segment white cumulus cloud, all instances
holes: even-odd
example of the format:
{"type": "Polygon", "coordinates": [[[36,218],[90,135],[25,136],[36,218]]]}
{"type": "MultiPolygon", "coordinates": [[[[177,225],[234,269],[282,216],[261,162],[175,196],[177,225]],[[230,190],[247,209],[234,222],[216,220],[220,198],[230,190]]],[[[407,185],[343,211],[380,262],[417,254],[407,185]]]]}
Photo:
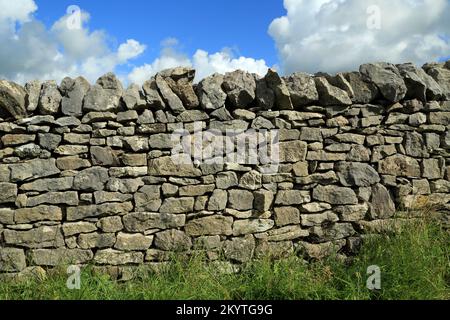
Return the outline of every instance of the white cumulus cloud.
{"type": "Polygon", "coordinates": [[[136,67],[131,71],[128,77],[129,82],[141,84],[157,73],[162,70],[179,66],[188,66],[196,69],[196,82],[215,73],[224,73],[240,69],[263,76],[267,73],[268,67],[263,59],[258,60],[241,56],[237,58],[231,49],[223,49],[222,51],[211,54],[204,50],[198,49],[191,58],[177,49],[178,41],[172,37],[162,42],[163,47],[158,58],[151,63],[136,67]]]}
{"type": "Polygon", "coordinates": [[[2,45],[0,49],[0,78],[6,78],[22,83],[35,79],[54,79],[59,81],[66,76],[74,76],[82,75],[92,82],[104,73],[115,70],[117,66],[125,64],[143,53],[146,47],[132,38],[121,44],[115,49],[110,47],[107,40],[108,36],[103,30],[90,30],[87,26],[89,16],[88,12],[81,11],[79,17],[79,28],[74,28],[69,21],[73,16],[68,13],[55,22],[51,28],[47,29],[43,23],[36,19],[33,14],[39,9],[33,0],[0,0],[0,41],[2,45]]]}
{"type": "Polygon", "coordinates": [[[353,70],[363,63],[371,61],[387,61],[397,63],[409,61],[419,64],[436,60],[450,53],[450,1],[446,0],[290,0],[283,0],[288,15],[273,20],[269,28],[269,33],[276,43],[282,68],[285,73],[304,71],[313,73],[319,71],[333,72],[353,70]]]}

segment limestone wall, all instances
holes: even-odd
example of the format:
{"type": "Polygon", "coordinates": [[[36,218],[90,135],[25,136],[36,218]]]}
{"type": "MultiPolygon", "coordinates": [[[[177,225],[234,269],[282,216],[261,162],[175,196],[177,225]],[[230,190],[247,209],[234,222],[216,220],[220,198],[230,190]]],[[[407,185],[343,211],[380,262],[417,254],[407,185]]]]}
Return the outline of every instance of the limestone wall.
{"type": "Polygon", "coordinates": [[[125,90],[114,75],[108,73],[91,86],[84,78],[64,79],[59,86],[54,82],[30,82],[24,87],[0,80],[0,274],[22,273],[35,267],[51,267],[61,264],[92,264],[103,266],[156,265],[167,260],[173,252],[204,252],[211,261],[224,258],[232,262],[242,263],[266,254],[279,258],[295,253],[310,258],[319,258],[328,252],[353,253],[365,235],[379,232],[401,211],[431,206],[443,212],[450,208],[450,124],[450,64],[442,64],[428,64],[421,69],[409,64],[396,66],[384,63],[363,65],[360,71],[335,75],[319,74],[312,76],[299,73],[283,78],[271,69],[265,78],[238,71],[224,75],[215,75],[193,85],[194,70],[183,68],[164,71],[145,83],[143,87],[132,86],[125,90]],[[216,133],[248,131],[277,133],[279,163],[249,163],[230,160],[239,153],[238,149],[226,150],[224,163],[206,161],[191,154],[181,158],[173,157],[173,133],[179,130],[214,129],[216,133]]]}

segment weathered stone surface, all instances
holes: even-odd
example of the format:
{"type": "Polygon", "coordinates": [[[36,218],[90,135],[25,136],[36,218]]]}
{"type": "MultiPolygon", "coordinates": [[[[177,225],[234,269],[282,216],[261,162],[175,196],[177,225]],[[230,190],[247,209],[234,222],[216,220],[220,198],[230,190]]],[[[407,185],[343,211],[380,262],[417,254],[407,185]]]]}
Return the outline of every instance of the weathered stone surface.
{"type": "Polygon", "coordinates": [[[115,153],[114,152],[110,147],[104,147],[92,146],[90,149],[91,158],[93,166],[118,166],[119,164],[119,160],[115,153]]]}
{"type": "Polygon", "coordinates": [[[187,177],[198,177],[202,175],[201,170],[194,167],[191,161],[190,157],[179,155],[181,156],[175,157],[165,157],[154,159],[150,159],[148,164],[149,170],[148,174],[156,176],[164,176],[187,177]]]}
{"type": "Polygon", "coordinates": [[[246,235],[251,234],[264,232],[269,230],[273,228],[274,224],[275,224],[273,220],[265,219],[251,219],[249,220],[238,220],[234,222],[233,227],[233,235],[236,236],[246,235]]]}
{"type": "MultiPolygon", "coordinates": [[[[143,86],[143,92],[144,90],[146,100],[149,105],[157,109],[164,109],[166,105],[164,101],[160,95],[158,91],[158,87],[156,81],[154,77],[144,83],[143,86]]],[[[129,97],[128,99],[125,95],[125,100],[127,104],[127,106],[130,106],[129,97]]],[[[132,101],[131,106],[135,106],[134,101],[133,103],[132,101]]]]}
{"type": "Polygon", "coordinates": [[[27,113],[26,107],[25,105],[27,93],[24,88],[19,85],[9,81],[4,80],[0,80],[0,115],[4,111],[16,119],[20,119],[26,117],[27,113]]]}
{"type": "Polygon", "coordinates": [[[386,158],[379,162],[379,168],[378,172],[381,174],[385,174],[398,176],[405,177],[421,177],[421,172],[420,167],[418,161],[413,158],[402,155],[395,155],[386,158]]]}
{"type": "Polygon", "coordinates": [[[326,224],[334,223],[339,221],[339,218],[334,212],[330,211],[324,211],[326,212],[315,214],[311,214],[301,215],[301,222],[302,226],[307,227],[320,226],[326,224]]]}
{"type": "Polygon", "coordinates": [[[275,204],[280,205],[284,205],[288,206],[295,205],[300,205],[304,203],[310,202],[311,200],[310,192],[308,191],[296,190],[279,190],[275,199],[275,204]]]}
{"type": "Polygon", "coordinates": [[[108,179],[108,170],[104,168],[100,167],[91,167],[93,168],[85,169],[75,176],[73,186],[75,190],[90,191],[90,192],[95,191],[99,191],[104,189],[104,186],[108,179]]]}
{"type": "Polygon", "coordinates": [[[354,222],[359,221],[364,219],[366,215],[369,210],[369,205],[366,203],[362,204],[345,206],[339,206],[334,208],[333,210],[340,215],[341,221],[346,222],[354,222]]]}
{"type": "Polygon", "coordinates": [[[55,114],[59,112],[62,99],[61,94],[55,81],[47,81],[42,84],[42,87],[40,95],[38,108],[41,114],[48,115],[55,114]]]}
{"type": "Polygon", "coordinates": [[[391,218],[395,214],[396,210],[395,205],[389,192],[384,186],[380,184],[375,184],[377,185],[372,186],[372,195],[370,205],[370,213],[373,219],[384,219],[391,218]]]}
{"type": "Polygon", "coordinates": [[[228,198],[228,193],[224,190],[216,189],[218,190],[214,190],[214,191],[209,199],[208,204],[208,210],[211,211],[221,211],[226,209],[228,198]]]}
{"type": "Polygon", "coordinates": [[[288,162],[291,163],[295,163],[301,161],[305,161],[307,152],[307,143],[302,141],[290,141],[286,142],[279,142],[279,159],[280,163],[288,162]]]}
{"type": "Polygon", "coordinates": [[[315,82],[313,77],[304,73],[295,73],[285,78],[285,81],[289,91],[293,106],[298,107],[315,103],[319,101],[319,95],[317,91],[315,82]]]}
{"type": "Polygon", "coordinates": [[[33,265],[53,267],[65,265],[73,265],[84,264],[90,262],[93,258],[93,254],[91,250],[73,249],[43,249],[31,250],[30,255],[30,260],[33,265]]]}
{"type": "Polygon", "coordinates": [[[254,193],[254,209],[258,212],[260,213],[264,213],[270,210],[274,200],[274,194],[272,191],[264,190],[259,190],[255,192],[254,193]]]}
{"type": "Polygon", "coordinates": [[[319,94],[319,99],[321,104],[325,106],[336,105],[351,105],[352,102],[346,91],[331,85],[326,78],[322,77],[316,77],[315,80],[316,87],[319,94]]]}
{"type": "Polygon", "coordinates": [[[38,107],[39,100],[42,84],[39,80],[33,80],[31,81],[26,83],[24,88],[28,94],[27,99],[28,104],[26,108],[30,112],[34,112],[38,107]]]}
{"type": "Polygon", "coordinates": [[[337,164],[335,168],[338,176],[342,185],[350,187],[355,186],[362,187],[366,187],[371,186],[380,182],[380,178],[376,170],[371,166],[367,164],[360,163],[354,162],[342,162],[337,164]]]}
{"type": "Polygon", "coordinates": [[[293,207],[277,207],[274,209],[275,217],[276,226],[281,227],[288,225],[296,225],[300,224],[300,212],[297,208],[293,207]]]}
{"type": "Polygon", "coordinates": [[[18,164],[14,164],[10,165],[11,177],[11,182],[17,182],[28,181],[46,177],[58,174],[61,171],[56,167],[54,159],[43,160],[39,159],[34,159],[36,160],[32,160],[18,164]]]}
{"type": "Polygon", "coordinates": [[[111,217],[107,217],[100,219],[97,225],[103,232],[110,233],[115,233],[122,230],[124,228],[121,217],[115,216],[111,217]]]}
{"type": "Polygon", "coordinates": [[[43,221],[62,221],[62,212],[61,208],[54,206],[37,206],[39,207],[29,208],[17,209],[15,212],[15,222],[19,224],[23,224],[36,222],[43,221]]]}
{"type": "Polygon", "coordinates": [[[98,205],[71,207],[67,208],[67,221],[74,221],[81,220],[85,218],[92,218],[94,217],[105,216],[124,215],[133,210],[133,204],[130,202],[126,202],[122,203],[110,203],[98,205]]]}
{"type": "Polygon", "coordinates": [[[178,96],[186,108],[191,109],[195,108],[199,105],[199,101],[197,96],[194,91],[193,86],[193,81],[195,77],[195,70],[191,68],[185,67],[177,67],[179,68],[170,69],[160,72],[160,74],[165,80],[174,93],[178,96]]]}
{"type": "Polygon", "coordinates": [[[357,196],[353,190],[349,188],[340,187],[331,185],[327,186],[323,186],[319,185],[314,189],[313,194],[313,198],[316,200],[336,205],[357,204],[358,202],[357,196]]]}
{"type": "Polygon", "coordinates": [[[224,247],[224,254],[226,258],[235,261],[242,263],[249,262],[253,257],[256,245],[255,238],[251,235],[241,238],[234,238],[231,240],[225,242],[224,247]]]}
{"type": "Polygon", "coordinates": [[[65,237],[69,237],[80,234],[85,233],[89,233],[93,232],[97,230],[97,228],[94,223],[86,222],[76,222],[74,223],[65,223],[62,225],[62,229],[65,236],[65,237]]]}
{"type": "Polygon", "coordinates": [[[278,74],[274,69],[269,69],[265,77],[266,82],[268,87],[274,92],[275,96],[276,105],[279,110],[294,110],[292,103],[289,90],[285,82],[278,74]]]}
{"type": "Polygon", "coordinates": [[[355,234],[355,231],[351,223],[337,223],[331,225],[327,227],[313,227],[311,230],[311,237],[315,240],[320,243],[338,240],[346,238],[355,234]]]}
{"type": "Polygon", "coordinates": [[[0,248],[0,272],[19,272],[26,268],[26,258],[23,249],[11,248],[0,248]]]}
{"type": "Polygon", "coordinates": [[[153,236],[145,236],[141,234],[133,234],[119,233],[117,236],[117,241],[114,246],[114,248],[125,251],[143,251],[149,249],[152,244],[153,240],[153,236]]]}
{"type": "Polygon", "coordinates": [[[97,264],[106,265],[113,265],[115,266],[120,265],[135,264],[139,264],[143,263],[144,259],[144,254],[140,252],[125,252],[112,249],[106,249],[104,250],[99,250],[95,255],[94,260],[97,264]]]}
{"type": "Polygon", "coordinates": [[[233,218],[217,215],[200,218],[189,221],[186,225],[185,228],[186,233],[190,236],[196,236],[219,235],[225,235],[227,236],[232,235],[233,231],[232,229],[233,223],[233,218]]]}
{"type": "Polygon", "coordinates": [[[136,210],[142,212],[154,212],[158,211],[161,206],[162,202],[160,198],[161,196],[161,187],[157,185],[150,185],[140,188],[138,193],[135,193],[134,198],[136,206],[136,210]]]}
{"type": "Polygon", "coordinates": [[[40,192],[51,191],[64,191],[72,189],[74,177],[62,177],[64,178],[43,179],[37,180],[30,183],[23,184],[20,188],[20,190],[25,191],[36,191],[40,192]]]}
{"type": "Polygon", "coordinates": [[[167,82],[161,74],[157,74],[155,80],[156,80],[156,84],[166,105],[176,114],[180,114],[186,110],[180,98],[173,92],[171,88],[167,82]]]}
{"type": "Polygon", "coordinates": [[[175,214],[186,213],[190,213],[193,211],[194,203],[194,198],[190,197],[184,197],[182,198],[169,198],[165,199],[159,210],[162,213],[170,213],[175,214]]]}
{"type": "Polygon", "coordinates": [[[406,64],[396,65],[405,82],[407,89],[406,99],[414,99],[416,98],[422,101],[433,100],[441,100],[444,96],[441,88],[437,82],[422,69],[416,67],[411,63],[404,63],[406,64]]]}
{"type": "Polygon", "coordinates": [[[100,248],[98,249],[108,248],[112,247],[116,241],[116,238],[114,234],[102,233],[90,233],[88,234],[83,234],[79,235],[78,240],[78,245],[83,249],[89,249],[100,248]]]}
{"type": "Polygon", "coordinates": [[[91,163],[87,160],[81,158],[77,156],[67,156],[69,157],[58,158],[56,162],[56,165],[58,169],[63,170],[76,170],[91,167],[91,163]]]}
{"type": "Polygon", "coordinates": [[[132,213],[124,216],[123,219],[123,223],[127,231],[132,232],[143,232],[150,229],[166,229],[184,227],[186,220],[186,216],[178,214],[156,213],[132,213]]]}
{"type": "Polygon", "coordinates": [[[58,147],[62,140],[62,138],[60,135],[49,133],[40,133],[38,136],[39,145],[43,148],[49,151],[53,151],[58,147]]]}
{"type": "Polygon", "coordinates": [[[155,247],[162,250],[176,252],[181,251],[185,251],[189,250],[192,246],[192,242],[191,238],[181,231],[172,229],[173,230],[169,230],[157,233],[155,236],[155,247]]]}
{"type": "Polygon", "coordinates": [[[218,74],[216,73],[211,76],[204,79],[199,83],[197,89],[197,93],[201,107],[207,110],[213,110],[218,109],[224,106],[226,101],[227,95],[222,89],[222,84],[224,79],[223,75],[218,74]]]}
{"type": "Polygon", "coordinates": [[[352,101],[356,103],[366,104],[371,102],[377,98],[379,90],[373,83],[364,81],[361,73],[357,72],[351,72],[349,73],[345,73],[344,76],[347,81],[353,90],[353,97],[351,97],[352,101]]]}
{"type": "Polygon", "coordinates": [[[85,111],[92,111],[103,112],[116,110],[120,104],[120,100],[123,94],[123,86],[114,74],[108,73],[98,79],[95,85],[91,86],[85,95],[83,109],[85,111]]]}
{"type": "Polygon", "coordinates": [[[429,179],[438,179],[442,178],[442,172],[439,159],[424,159],[422,162],[422,177],[429,179]]]}
{"type": "Polygon", "coordinates": [[[234,107],[240,108],[244,108],[253,102],[256,96],[256,83],[255,79],[251,74],[241,70],[236,70],[236,71],[225,74],[223,81],[222,88],[227,95],[230,101],[234,107]]]}
{"type": "Polygon", "coordinates": [[[88,81],[82,77],[80,77],[73,79],[67,77],[62,80],[60,87],[60,89],[62,96],[61,107],[61,111],[64,115],[77,117],[82,115],[83,101],[86,94],[90,87],[90,85],[88,81]]]}
{"type": "Polygon", "coordinates": [[[249,190],[256,190],[262,187],[262,174],[257,171],[253,170],[249,172],[244,174],[241,178],[239,183],[239,187],[249,190]]]}
{"type": "Polygon", "coordinates": [[[252,209],[253,207],[254,198],[253,193],[249,191],[243,190],[233,189],[235,190],[230,190],[228,193],[228,201],[229,205],[228,205],[230,208],[243,211],[252,209]]]}
{"type": "Polygon", "coordinates": [[[13,203],[17,200],[16,199],[18,193],[18,189],[16,184],[8,183],[0,183],[0,204],[13,203]]]}
{"type": "Polygon", "coordinates": [[[44,248],[55,247],[55,248],[63,246],[64,242],[60,227],[54,226],[43,226],[37,228],[26,231],[5,230],[3,233],[4,239],[6,244],[26,247],[29,248],[44,248]]]}
{"type": "Polygon", "coordinates": [[[397,102],[401,100],[406,96],[407,90],[405,83],[398,70],[394,65],[387,63],[376,63],[374,64],[365,64],[360,67],[360,71],[367,81],[371,81],[373,83],[379,88],[381,93],[388,101],[393,102],[397,102]]]}
{"type": "Polygon", "coordinates": [[[0,224],[9,225],[13,225],[14,223],[14,212],[16,212],[12,209],[6,208],[0,208],[0,224]]]}
{"type": "Polygon", "coordinates": [[[234,187],[238,185],[238,178],[236,173],[231,171],[229,172],[225,172],[219,173],[216,177],[216,184],[217,188],[226,190],[232,187],[234,187]]]}
{"type": "Polygon", "coordinates": [[[450,78],[450,69],[443,64],[432,63],[430,64],[426,64],[423,68],[426,72],[428,74],[437,82],[446,98],[448,101],[450,98],[450,86],[449,82],[450,78]]]}

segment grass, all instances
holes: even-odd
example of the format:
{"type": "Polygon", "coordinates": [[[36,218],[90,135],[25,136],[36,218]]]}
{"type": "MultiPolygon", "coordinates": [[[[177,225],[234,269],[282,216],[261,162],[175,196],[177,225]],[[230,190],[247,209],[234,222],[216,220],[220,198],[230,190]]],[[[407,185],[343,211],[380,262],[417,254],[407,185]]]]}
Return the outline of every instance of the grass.
{"type": "Polygon", "coordinates": [[[450,234],[434,222],[417,220],[393,234],[375,238],[365,242],[360,254],[349,263],[332,257],[324,261],[307,263],[296,257],[274,262],[269,260],[256,261],[242,267],[241,273],[233,274],[221,274],[214,265],[205,263],[197,257],[175,261],[166,269],[158,273],[145,273],[129,282],[112,281],[107,275],[100,275],[87,268],[82,273],[81,290],[69,290],[66,286],[67,275],[62,272],[56,272],[43,281],[36,280],[17,283],[0,282],[0,299],[9,299],[20,300],[24,299],[105,300],[195,300],[200,299],[231,300],[303,299],[352,300],[387,300],[434,299],[445,300],[450,299],[450,262],[449,254],[450,234]],[[371,291],[366,288],[367,267],[375,264],[381,268],[381,290],[371,291]]]}

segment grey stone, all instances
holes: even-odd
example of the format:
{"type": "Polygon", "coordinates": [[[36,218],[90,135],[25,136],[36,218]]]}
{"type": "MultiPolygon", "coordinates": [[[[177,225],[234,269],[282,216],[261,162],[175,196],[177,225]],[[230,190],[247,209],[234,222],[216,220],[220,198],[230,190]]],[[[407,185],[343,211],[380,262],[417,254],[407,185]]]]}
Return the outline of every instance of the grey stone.
{"type": "Polygon", "coordinates": [[[311,201],[310,191],[296,190],[280,190],[277,194],[275,201],[275,204],[280,205],[284,205],[288,206],[293,205],[300,205],[311,201]]]}
{"type": "Polygon", "coordinates": [[[193,87],[193,81],[195,77],[195,70],[191,68],[185,67],[177,67],[177,68],[165,70],[159,73],[161,74],[172,90],[179,98],[182,102],[186,108],[191,109],[195,108],[199,106],[199,101],[193,87]]]}
{"type": "Polygon", "coordinates": [[[23,249],[9,248],[0,248],[0,272],[19,272],[26,268],[26,258],[23,249]]]}
{"type": "Polygon", "coordinates": [[[134,198],[136,206],[136,210],[142,212],[157,212],[160,208],[162,203],[161,198],[161,187],[158,185],[146,185],[141,188],[138,192],[134,194],[134,198]]]}
{"type": "Polygon", "coordinates": [[[227,95],[230,101],[233,106],[239,108],[239,107],[244,108],[253,102],[256,97],[256,83],[255,78],[251,74],[241,70],[236,70],[236,71],[225,74],[223,81],[222,88],[227,95]]]}
{"type": "Polygon", "coordinates": [[[98,249],[108,248],[112,247],[116,241],[116,238],[114,234],[100,233],[91,233],[87,234],[80,234],[78,238],[78,245],[83,249],[89,249],[100,248],[98,249]]]}
{"type": "Polygon", "coordinates": [[[366,187],[371,186],[380,182],[380,178],[377,172],[374,168],[367,164],[352,162],[348,163],[346,162],[342,162],[337,164],[335,168],[338,176],[342,185],[352,187],[350,186],[366,187]]]}
{"type": "Polygon", "coordinates": [[[48,204],[63,205],[61,204],[72,206],[76,206],[79,204],[78,193],[75,191],[68,191],[64,192],[50,192],[46,193],[33,197],[29,197],[26,201],[26,207],[33,207],[42,204],[48,204]]]}
{"type": "Polygon", "coordinates": [[[16,184],[8,183],[0,183],[0,204],[13,203],[15,203],[17,197],[18,191],[17,185],[16,184]]]}
{"type": "Polygon", "coordinates": [[[411,63],[404,63],[406,64],[396,65],[405,82],[407,90],[406,98],[411,99],[417,98],[422,101],[433,100],[441,100],[444,96],[442,90],[437,82],[422,69],[421,68],[417,68],[411,63]]]}
{"type": "Polygon", "coordinates": [[[218,190],[214,190],[214,191],[209,199],[208,204],[208,210],[211,211],[221,211],[226,209],[228,198],[228,193],[224,190],[216,189],[218,190]]]}
{"type": "Polygon", "coordinates": [[[407,92],[407,88],[403,79],[400,74],[399,70],[392,64],[386,63],[380,62],[382,63],[369,64],[365,64],[360,67],[360,71],[363,76],[365,80],[370,81],[376,85],[380,89],[381,93],[388,101],[393,102],[397,102],[401,100],[405,97],[407,92]]]}
{"type": "Polygon", "coordinates": [[[276,226],[281,227],[288,225],[299,225],[300,223],[300,212],[297,208],[293,207],[277,207],[274,209],[275,217],[276,226]]]}
{"type": "Polygon", "coordinates": [[[75,221],[82,220],[86,218],[93,218],[101,216],[125,215],[133,210],[133,204],[130,202],[126,202],[122,203],[109,203],[98,205],[93,205],[73,207],[67,207],[66,221],[75,221]]]}
{"type": "Polygon", "coordinates": [[[0,80],[0,114],[2,110],[3,110],[16,119],[20,119],[26,117],[27,113],[25,104],[26,100],[27,93],[23,87],[19,85],[9,81],[4,80],[0,80]]]}
{"type": "Polygon", "coordinates": [[[274,224],[275,224],[273,220],[265,219],[251,219],[249,220],[238,220],[234,222],[233,227],[233,235],[236,236],[246,235],[251,234],[264,232],[269,230],[273,228],[274,224]]]}
{"type": "Polygon", "coordinates": [[[144,90],[146,100],[149,105],[157,109],[160,108],[160,109],[164,109],[166,105],[164,101],[160,95],[158,91],[158,87],[156,81],[154,77],[144,83],[143,86],[143,92],[144,90]]]}
{"type": "Polygon", "coordinates": [[[5,243],[9,245],[21,246],[29,248],[47,248],[51,247],[55,248],[60,247],[64,245],[64,240],[59,226],[42,226],[37,228],[29,230],[24,231],[8,230],[4,230],[3,234],[5,243]]]}
{"type": "Polygon", "coordinates": [[[197,94],[199,98],[201,107],[207,110],[213,110],[218,109],[224,106],[226,101],[227,95],[222,89],[222,85],[224,76],[216,73],[211,76],[204,79],[198,84],[197,90],[197,94]]]}
{"type": "Polygon", "coordinates": [[[198,177],[202,175],[201,170],[194,167],[191,161],[190,157],[182,155],[178,157],[164,157],[156,159],[149,159],[149,175],[160,176],[187,177],[198,177]]]}
{"type": "Polygon", "coordinates": [[[126,230],[130,232],[143,232],[147,230],[154,229],[166,229],[183,227],[185,225],[186,217],[185,215],[176,214],[158,213],[132,213],[124,216],[123,219],[123,223],[126,230]]]}
{"type": "Polygon", "coordinates": [[[316,87],[319,94],[319,99],[321,104],[325,106],[336,105],[351,105],[352,102],[346,91],[331,85],[324,77],[316,77],[315,80],[316,87]]]}
{"type": "Polygon", "coordinates": [[[49,151],[53,151],[58,147],[62,140],[62,138],[60,135],[49,133],[40,133],[38,136],[39,145],[43,148],[49,151]]]}
{"type": "Polygon", "coordinates": [[[385,219],[390,218],[396,213],[396,208],[394,203],[388,190],[382,184],[377,184],[372,187],[372,196],[370,204],[370,214],[373,219],[385,219]]]}
{"type": "Polygon", "coordinates": [[[313,194],[313,198],[318,201],[325,202],[335,205],[357,204],[358,200],[355,193],[352,189],[331,185],[327,186],[323,186],[319,185],[314,189],[313,194]]]}
{"type": "Polygon", "coordinates": [[[187,235],[192,236],[224,235],[227,236],[231,235],[232,233],[233,218],[216,215],[195,219],[190,221],[186,224],[185,229],[187,235]]]}
{"type": "Polygon", "coordinates": [[[266,82],[268,87],[274,92],[275,96],[276,105],[279,110],[294,110],[292,103],[289,90],[285,82],[278,74],[275,70],[269,69],[265,77],[266,82]]]}
{"type": "Polygon", "coordinates": [[[90,85],[88,81],[82,77],[80,77],[73,79],[67,77],[63,79],[60,86],[60,90],[62,94],[61,111],[64,115],[77,117],[83,115],[83,103],[84,97],[89,89],[90,85]]]}
{"type": "Polygon", "coordinates": [[[143,263],[144,259],[144,254],[140,252],[125,252],[112,249],[101,250],[97,251],[95,255],[94,260],[97,264],[104,265],[112,265],[116,266],[118,265],[135,264],[139,264],[143,263]]]}
{"type": "Polygon", "coordinates": [[[186,109],[183,105],[183,103],[180,99],[172,90],[167,82],[162,76],[161,74],[157,74],[155,80],[156,78],[156,84],[162,97],[165,102],[169,107],[175,114],[179,114],[183,113],[186,109]]]}
{"type": "Polygon", "coordinates": [[[155,236],[155,247],[162,250],[175,252],[182,251],[188,251],[192,246],[192,242],[191,238],[181,231],[172,229],[157,233],[155,236]]]}
{"type": "Polygon", "coordinates": [[[64,223],[62,226],[62,230],[66,238],[84,233],[89,233],[93,232],[97,230],[97,228],[94,223],[86,222],[76,222],[72,223],[64,223]]]}
{"type": "Polygon", "coordinates": [[[165,199],[159,210],[162,213],[170,213],[175,214],[186,213],[190,213],[193,211],[194,203],[194,198],[190,197],[184,197],[182,198],[169,198],[165,199]]]}
{"type": "Polygon", "coordinates": [[[44,115],[50,115],[58,113],[60,109],[62,98],[61,94],[55,81],[47,81],[42,84],[41,94],[40,95],[38,108],[40,113],[44,115]]]}
{"type": "Polygon", "coordinates": [[[279,142],[279,157],[280,163],[288,162],[289,163],[295,163],[301,161],[305,161],[307,152],[307,143],[302,141],[290,141],[286,142],[279,142]]]}
{"type": "Polygon", "coordinates": [[[420,167],[418,161],[413,158],[402,155],[394,155],[384,159],[379,162],[379,167],[378,172],[381,174],[385,174],[398,176],[405,177],[421,177],[421,172],[420,167]]]}
{"type": "Polygon", "coordinates": [[[229,205],[228,205],[230,208],[243,211],[252,209],[253,207],[254,198],[253,193],[249,191],[236,189],[228,191],[228,201],[229,205]]]}
{"type": "Polygon", "coordinates": [[[39,80],[32,80],[34,81],[27,82],[24,87],[28,95],[27,96],[27,109],[29,112],[33,112],[38,108],[39,100],[42,84],[39,80]]]}
{"type": "Polygon", "coordinates": [[[368,82],[364,81],[362,75],[358,72],[350,72],[343,75],[353,89],[353,93],[352,102],[357,103],[366,104],[371,102],[377,98],[379,90],[373,83],[368,82]]]}
{"type": "Polygon", "coordinates": [[[326,211],[326,212],[315,214],[309,214],[301,215],[301,222],[302,226],[307,227],[321,226],[322,225],[334,223],[339,221],[339,218],[336,214],[331,211],[326,211]]]}
{"type": "Polygon", "coordinates": [[[315,82],[313,77],[304,73],[295,73],[285,78],[285,81],[289,91],[291,98],[294,107],[298,107],[315,103],[319,101],[319,95],[317,91],[315,82]]]}
{"type": "Polygon", "coordinates": [[[62,217],[62,212],[61,208],[53,206],[37,206],[39,207],[17,209],[14,216],[15,218],[15,223],[20,224],[32,223],[42,221],[62,221],[63,215],[62,217]]]}
{"type": "Polygon", "coordinates": [[[251,235],[241,238],[234,238],[230,240],[225,242],[224,247],[224,254],[227,259],[233,260],[242,263],[249,262],[253,257],[256,245],[255,238],[251,235]]]}
{"type": "Polygon", "coordinates": [[[255,192],[254,193],[254,209],[259,213],[264,213],[270,210],[274,200],[274,194],[272,191],[264,190],[259,190],[255,192]]]}
{"type": "Polygon", "coordinates": [[[126,251],[143,251],[149,249],[153,242],[153,236],[145,236],[141,234],[129,234],[120,232],[117,236],[117,240],[114,246],[115,249],[126,251]]]}
{"type": "Polygon", "coordinates": [[[90,262],[93,258],[93,254],[91,250],[69,249],[62,248],[60,249],[43,249],[31,250],[30,255],[30,260],[33,265],[42,266],[55,267],[63,265],[73,265],[84,264],[90,262]]]}
{"type": "Polygon", "coordinates": [[[30,183],[23,184],[20,188],[20,190],[25,191],[36,191],[40,192],[53,191],[64,191],[72,189],[74,177],[62,177],[64,178],[43,179],[37,180],[30,183]]]}
{"type": "Polygon", "coordinates": [[[93,167],[84,170],[77,174],[74,179],[74,184],[73,186],[75,190],[87,191],[89,192],[96,191],[100,191],[104,189],[104,186],[108,179],[108,170],[104,168],[100,167],[93,167]]]}

